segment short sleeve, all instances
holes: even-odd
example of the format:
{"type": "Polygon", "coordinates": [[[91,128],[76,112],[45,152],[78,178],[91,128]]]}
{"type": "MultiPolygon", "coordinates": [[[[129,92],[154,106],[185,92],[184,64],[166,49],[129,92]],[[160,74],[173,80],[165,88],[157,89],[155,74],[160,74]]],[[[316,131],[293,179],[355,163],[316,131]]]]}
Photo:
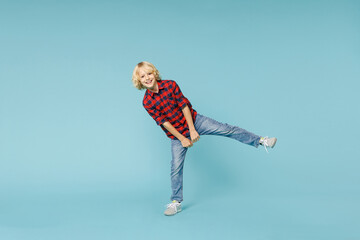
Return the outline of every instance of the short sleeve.
{"type": "Polygon", "coordinates": [[[179,107],[182,109],[183,108],[187,105],[190,105],[190,103],[186,97],[184,97],[180,89],[180,88],[174,80],[174,94],[179,107]]]}
{"type": "Polygon", "coordinates": [[[167,120],[158,110],[153,107],[149,107],[144,105],[144,107],[150,116],[156,121],[157,125],[161,125],[167,121],[167,120]]]}

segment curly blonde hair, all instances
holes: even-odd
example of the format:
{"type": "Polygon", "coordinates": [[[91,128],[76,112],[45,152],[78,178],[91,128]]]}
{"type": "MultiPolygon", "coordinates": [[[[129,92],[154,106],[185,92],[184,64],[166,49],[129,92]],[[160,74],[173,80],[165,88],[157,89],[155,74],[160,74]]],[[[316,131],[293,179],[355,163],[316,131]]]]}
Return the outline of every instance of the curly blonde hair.
{"type": "Polygon", "coordinates": [[[132,76],[132,80],[134,87],[138,89],[139,90],[145,89],[145,87],[141,84],[139,76],[139,70],[142,69],[148,73],[153,73],[155,76],[156,80],[161,80],[161,78],[159,72],[153,64],[149,62],[144,61],[139,63],[138,63],[134,69],[132,76]]]}

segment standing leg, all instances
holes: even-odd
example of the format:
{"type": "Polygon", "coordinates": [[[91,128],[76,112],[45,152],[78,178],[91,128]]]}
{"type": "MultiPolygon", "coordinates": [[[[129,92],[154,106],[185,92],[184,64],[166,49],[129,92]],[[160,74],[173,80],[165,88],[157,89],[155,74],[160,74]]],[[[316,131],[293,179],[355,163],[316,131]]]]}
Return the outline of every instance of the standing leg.
{"type": "Polygon", "coordinates": [[[183,169],[185,157],[186,156],[187,148],[183,147],[180,141],[176,139],[177,140],[171,140],[172,157],[171,166],[171,182],[172,192],[171,201],[175,200],[179,202],[182,202],[183,198],[183,169]]]}
{"type": "Polygon", "coordinates": [[[202,115],[198,114],[197,115],[195,123],[195,128],[200,135],[215,135],[228,137],[237,140],[241,142],[255,147],[259,147],[260,136],[258,136],[241,128],[224,123],[217,122],[217,121],[202,115]]]}

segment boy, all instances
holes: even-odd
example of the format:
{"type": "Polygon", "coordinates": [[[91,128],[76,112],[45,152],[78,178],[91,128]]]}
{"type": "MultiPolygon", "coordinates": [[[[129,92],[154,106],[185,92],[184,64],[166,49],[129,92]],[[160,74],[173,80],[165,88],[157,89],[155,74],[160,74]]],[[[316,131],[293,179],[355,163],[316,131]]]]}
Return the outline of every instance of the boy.
{"type": "Polygon", "coordinates": [[[185,156],[188,148],[200,139],[200,135],[216,135],[229,137],[249,145],[256,147],[263,145],[267,151],[266,147],[274,147],[277,140],[276,138],[261,137],[238,127],[218,122],[205,116],[199,114],[193,109],[191,104],[188,99],[184,96],[176,82],[172,80],[161,80],[159,72],[154,65],[148,62],[140,62],[135,68],[133,72],[132,79],[134,85],[138,90],[146,89],[143,100],[143,105],[149,114],[164,131],[171,140],[172,155],[171,168],[171,185],[172,189],[171,202],[167,207],[164,214],[168,216],[174,215],[181,211],[181,203],[183,199],[183,168],[185,156]]]}

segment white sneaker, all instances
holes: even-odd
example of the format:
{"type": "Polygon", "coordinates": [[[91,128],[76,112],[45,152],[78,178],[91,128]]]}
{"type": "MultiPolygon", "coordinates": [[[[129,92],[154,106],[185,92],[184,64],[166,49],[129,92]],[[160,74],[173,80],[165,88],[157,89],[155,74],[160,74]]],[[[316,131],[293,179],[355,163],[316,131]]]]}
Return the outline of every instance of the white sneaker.
{"type": "Polygon", "coordinates": [[[264,146],[266,151],[268,152],[267,147],[269,147],[273,148],[275,145],[277,141],[277,138],[273,137],[274,138],[270,138],[266,136],[267,137],[261,137],[260,141],[259,142],[260,144],[264,146]]]}
{"type": "Polygon", "coordinates": [[[170,216],[174,215],[179,212],[181,211],[181,203],[176,201],[177,200],[173,200],[171,203],[166,205],[167,208],[164,213],[166,216],[170,216]]]}

